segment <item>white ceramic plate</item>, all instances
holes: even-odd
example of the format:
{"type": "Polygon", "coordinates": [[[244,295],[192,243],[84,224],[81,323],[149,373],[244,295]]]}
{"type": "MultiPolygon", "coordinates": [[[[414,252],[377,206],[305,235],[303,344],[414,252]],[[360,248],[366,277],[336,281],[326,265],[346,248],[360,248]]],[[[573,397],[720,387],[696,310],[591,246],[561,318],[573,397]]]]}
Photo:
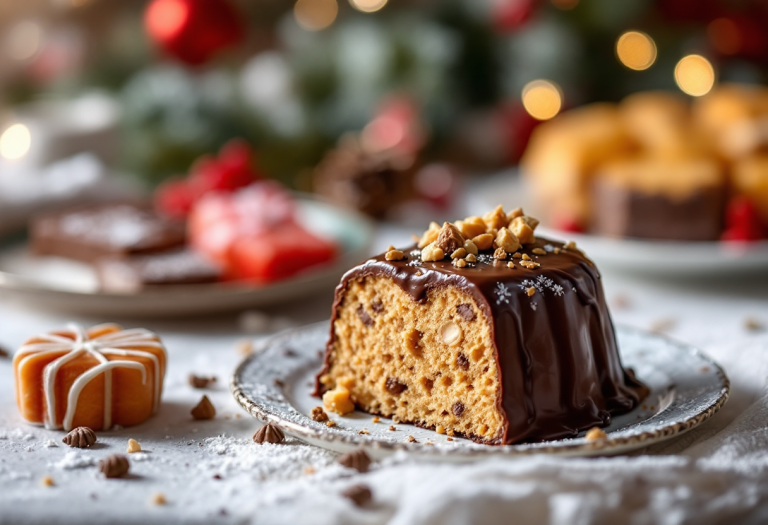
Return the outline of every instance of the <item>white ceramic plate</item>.
{"type": "Polygon", "coordinates": [[[446,461],[468,461],[501,455],[510,456],[543,453],[572,456],[607,455],[644,447],[679,435],[706,421],[727,401],[729,390],[729,381],[720,367],[695,349],[672,341],[662,336],[623,328],[616,330],[623,364],[632,368],[651,391],[641,406],[626,414],[615,417],[606,431],[607,439],[589,442],[582,437],[533,444],[498,446],[481,445],[458,437],[448,442],[447,436],[406,424],[396,424],[394,432],[389,430],[392,421],[384,417],[374,424],[370,415],[357,411],[346,416],[329,415],[338,424],[333,427],[313,421],[307,414],[322,402],[311,395],[315,375],[321,367],[321,354],[328,336],[329,324],[324,322],[274,336],[263,343],[255,354],[246,359],[236,370],[231,382],[232,392],[239,404],[257,419],[276,422],[289,434],[306,442],[343,453],[362,446],[378,459],[399,450],[446,461]],[[419,443],[407,442],[411,434],[419,443]],[[364,428],[370,434],[359,434],[364,428]]]}
{"type": "Polygon", "coordinates": [[[374,234],[372,222],[363,216],[308,197],[300,197],[298,201],[300,222],[311,230],[338,242],[342,251],[333,263],[313,269],[295,277],[264,286],[249,286],[236,283],[169,286],[137,293],[103,293],[99,291],[95,274],[88,265],[57,258],[37,258],[30,255],[25,242],[8,241],[0,247],[0,291],[4,296],[20,300],[39,307],[102,317],[109,316],[176,316],[238,310],[284,302],[316,292],[333,289],[343,273],[369,255],[370,244],[374,234]]]}
{"type": "MultiPolygon", "coordinates": [[[[567,232],[549,228],[544,225],[536,231],[542,235],[561,240],[573,240],[600,267],[618,269],[648,275],[691,277],[751,273],[768,273],[768,241],[744,243],[661,241],[633,239],[614,239],[600,236],[567,232]]],[[[531,202],[525,184],[514,169],[494,176],[475,188],[469,196],[469,213],[480,215],[502,203],[508,209],[523,205],[527,212],[536,216],[536,209],[525,203],[531,202]]]]}

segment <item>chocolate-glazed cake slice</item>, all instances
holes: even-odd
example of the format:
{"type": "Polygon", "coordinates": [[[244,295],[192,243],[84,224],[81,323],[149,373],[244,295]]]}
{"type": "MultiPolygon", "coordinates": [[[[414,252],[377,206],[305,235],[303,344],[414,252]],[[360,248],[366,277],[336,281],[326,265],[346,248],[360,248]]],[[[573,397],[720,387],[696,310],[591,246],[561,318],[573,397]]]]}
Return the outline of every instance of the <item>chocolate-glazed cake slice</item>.
{"type": "Polygon", "coordinates": [[[184,225],[157,215],[150,206],[144,206],[125,203],[99,205],[80,208],[61,213],[39,217],[33,221],[31,228],[31,242],[33,252],[38,255],[53,255],[91,263],[102,257],[122,257],[132,255],[155,253],[179,247],[185,243],[186,236],[184,225]]]}
{"type": "Polygon", "coordinates": [[[360,409],[489,444],[506,444],[574,437],[579,431],[609,424],[612,416],[632,409],[648,393],[646,388],[621,366],[611,319],[606,306],[599,274],[593,263],[572,246],[533,237],[532,227],[525,230],[520,223],[535,227],[533,219],[510,217],[509,228],[487,220],[482,235],[466,226],[473,218],[457,223],[460,229],[446,223],[432,243],[427,233],[420,249],[415,246],[403,252],[394,249],[349,271],[337,288],[324,366],[317,379],[317,390],[327,409],[344,412],[351,408],[350,401],[360,409]],[[485,244],[488,233],[492,236],[492,245],[485,244]]]}

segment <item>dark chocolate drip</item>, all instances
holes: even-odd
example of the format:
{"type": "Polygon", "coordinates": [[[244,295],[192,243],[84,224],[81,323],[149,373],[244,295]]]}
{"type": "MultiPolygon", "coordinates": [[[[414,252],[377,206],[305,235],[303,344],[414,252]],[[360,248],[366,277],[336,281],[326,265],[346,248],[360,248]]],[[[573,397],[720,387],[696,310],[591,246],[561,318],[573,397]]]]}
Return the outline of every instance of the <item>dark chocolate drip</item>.
{"type": "MultiPolygon", "coordinates": [[[[608,424],[612,415],[630,410],[647,394],[647,388],[621,367],[614,330],[603,294],[599,273],[593,263],[576,250],[564,250],[562,244],[541,238],[520,250],[542,266],[534,269],[522,268],[519,259],[514,259],[514,269],[507,267],[508,261],[494,261],[486,256],[467,268],[455,268],[449,260],[421,263],[416,253],[401,261],[386,261],[383,255],[372,259],[346,273],[336,291],[330,335],[324,368],[319,377],[330,369],[330,349],[335,340],[334,322],[348,282],[370,276],[388,276],[417,302],[426,302],[429,290],[443,286],[456,286],[472,296],[492,327],[502,390],[497,403],[504,420],[503,433],[493,441],[497,444],[541,441],[575,436],[579,431],[608,424]],[[546,249],[547,255],[533,255],[534,248],[546,249]],[[526,291],[532,287],[537,291],[531,296],[526,291]]],[[[323,389],[318,380],[317,394],[323,389]]]]}

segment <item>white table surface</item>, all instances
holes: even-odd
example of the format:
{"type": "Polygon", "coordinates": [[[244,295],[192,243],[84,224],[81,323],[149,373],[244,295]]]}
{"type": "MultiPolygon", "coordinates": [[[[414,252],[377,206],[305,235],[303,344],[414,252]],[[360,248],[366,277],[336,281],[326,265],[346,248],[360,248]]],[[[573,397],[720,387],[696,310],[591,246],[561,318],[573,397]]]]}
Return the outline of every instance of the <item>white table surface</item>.
{"type": "MultiPolygon", "coordinates": [[[[723,364],[732,381],[732,397],[724,409],[700,429],[648,451],[649,455],[588,460],[551,460],[543,458],[462,466],[412,464],[406,456],[389,461],[365,475],[351,474],[335,464],[335,454],[295,442],[280,446],[252,444],[251,436],[260,425],[239,408],[228,391],[229,376],[241,358],[235,347],[245,337],[235,316],[164,322],[111,319],[81,319],[28,309],[0,298],[0,345],[12,351],[28,337],[74,320],[86,324],[117,320],[127,327],[142,326],[157,331],[168,346],[169,362],[165,393],[159,415],[137,427],[99,433],[99,445],[91,450],[70,449],[61,443],[63,432],[28,426],[19,417],[14,402],[11,359],[0,359],[0,523],[282,523],[489,523],[514,516],[520,521],[566,522],[620,521],[677,523],[693,519],[700,523],[739,517],[761,523],[768,515],[768,409],[763,398],[768,374],[768,332],[747,330],[745,320],[752,317],[768,324],[768,280],[752,279],[735,283],[717,279],[699,283],[645,281],[614,273],[604,273],[604,283],[616,322],[644,328],[665,325],[667,334],[697,346],[723,364]],[[131,476],[126,479],[101,479],[92,463],[112,453],[124,453],[128,438],[137,439],[147,453],[132,456],[131,476]],[[203,393],[188,386],[188,373],[217,375],[219,384],[207,393],[218,411],[214,421],[193,421],[188,413],[203,393]],[[342,488],[363,481],[373,488],[374,504],[359,510],[338,494],[342,488]],[[158,492],[167,497],[167,506],[153,505],[150,500],[158,492]],[[42,487],[42,476],[52,476],[55,486],[42,487]]],[[[269,311],[298,325],[328,318],[331,293],[269,311]]],[[[408,241],[406,231],[389,229],[381,233],[375,248],[408,241]]]]}

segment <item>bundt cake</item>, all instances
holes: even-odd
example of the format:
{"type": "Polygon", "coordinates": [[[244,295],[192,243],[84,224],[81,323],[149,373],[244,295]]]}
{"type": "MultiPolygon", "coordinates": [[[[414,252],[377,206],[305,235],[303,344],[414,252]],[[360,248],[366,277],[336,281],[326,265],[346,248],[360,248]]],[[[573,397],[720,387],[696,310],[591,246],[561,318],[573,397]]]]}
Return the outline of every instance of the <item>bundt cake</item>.
{"type": "Polygon", "coordinates": [[[342,414],[357,409],[488,444],[498,445],[573,437],[586,428],[609,425],[612,415],[632,410],[648,391],[620,361],[614,332],[597,269],[572,243],[565,244],[534,237],[537,221],[518,209],[506,215],[501,206],[482,217],[471,217],[454,223],[432,224],[415,246],[405,250],[392,249],[348,271],[337,288],[323,368],[317,376],[316,395],[323,397],[324,408],[342,414]]]}

